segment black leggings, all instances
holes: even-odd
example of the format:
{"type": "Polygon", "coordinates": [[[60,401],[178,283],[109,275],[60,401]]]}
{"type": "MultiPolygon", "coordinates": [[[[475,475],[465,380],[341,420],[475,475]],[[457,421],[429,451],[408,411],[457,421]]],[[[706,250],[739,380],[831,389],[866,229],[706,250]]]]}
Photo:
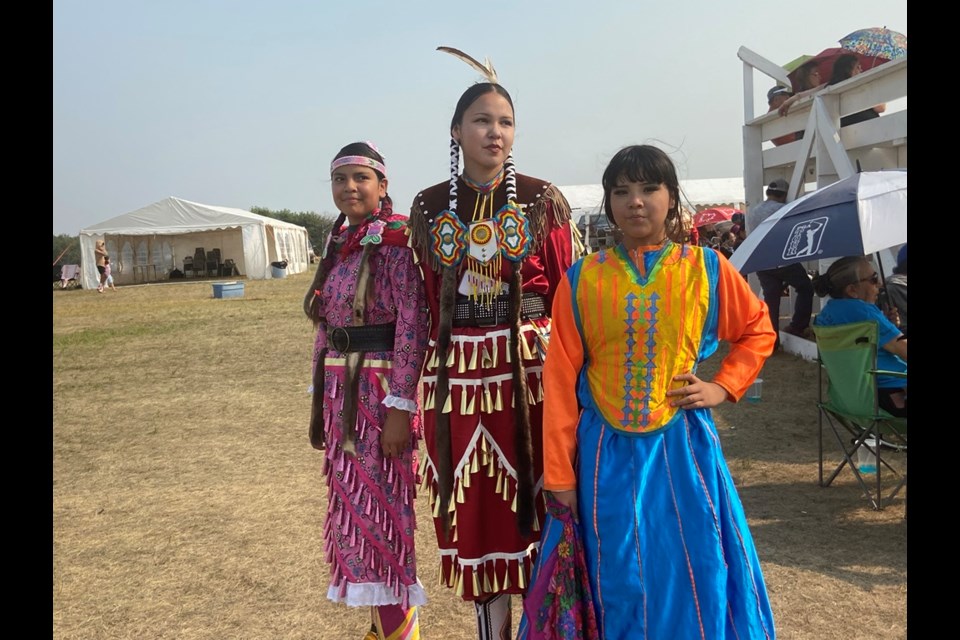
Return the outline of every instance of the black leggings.
{"type": "Polygon", "coordinates": [[[878,388],[878,401],[879,407],[894,416],[906,418],[907,414],[906,388],[878,388]],[[904,393],[903,403],[903,407],[899,407],[895,405],[891,395],[897,393],[904,393]]]}

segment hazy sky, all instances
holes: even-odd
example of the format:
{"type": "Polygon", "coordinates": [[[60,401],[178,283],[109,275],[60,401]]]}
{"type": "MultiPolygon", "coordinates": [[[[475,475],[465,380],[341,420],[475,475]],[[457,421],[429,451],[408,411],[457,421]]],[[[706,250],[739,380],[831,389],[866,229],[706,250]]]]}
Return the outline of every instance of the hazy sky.
{"type": "MultiPolygon", "coordinates": [[[[408,0],[338,2],[321,0],[53,0],[53,232],[75,235],[79,230],[170,196],[221,206],[334,213],[329,188],[329,162],[342,145],[358,140],[373,140],[386,155],[391,193],[398,210],[406,213],[417,190],[448,178],[449,121],[460,93],[481,77],[464,63],[434,49],[440,45],[455,46],[480,59],[489,56],[515,102],[517,126],[514,154],[518,170],[563,185],[597,183],[609,157],[625,144],[655,142],[673,151],[682,179],[742,176],[743,66],[736,53],[742,45],[778,64],[837,45],[838,39],[858,28],[886,26],[907,35],[907,0],[806,0],[795,4],[753,0],[626,0],[441,2],[408,0]]],[[[766,110],[764,95],[773,81],[755,72],[757,113],[766,110]]]]}

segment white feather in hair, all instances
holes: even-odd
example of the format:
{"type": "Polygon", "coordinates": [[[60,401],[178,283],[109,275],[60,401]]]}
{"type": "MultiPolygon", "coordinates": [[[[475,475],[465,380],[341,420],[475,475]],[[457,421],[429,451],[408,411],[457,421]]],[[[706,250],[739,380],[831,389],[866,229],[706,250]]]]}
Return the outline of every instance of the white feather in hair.
{"type": "Polygon", "coordinates": [[[443,46],[439,46],[436,50],[448,53],[456,57],[465,62],[485,76],[490,83],[497,84],[497,74],[489,58],[485,58],[485,62],[481,63],[469,55],[456,48],[443,46]]]}

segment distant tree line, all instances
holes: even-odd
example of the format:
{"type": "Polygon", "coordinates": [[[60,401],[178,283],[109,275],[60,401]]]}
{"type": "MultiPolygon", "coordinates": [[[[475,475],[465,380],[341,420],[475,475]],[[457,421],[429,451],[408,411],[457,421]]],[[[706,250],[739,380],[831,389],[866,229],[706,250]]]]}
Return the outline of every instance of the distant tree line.
{"type": "Polygon", "coordinates": [[[335,217],[328,214],[319,214],[312,212],[292,212],[286,208],[276,212],[264,207],[253,207],[249,210],[253,213],[298,225],[307,229],[310,241],[317,253],[321,252],[324,243],[335,221],[335,217]]]}
{"type": "Polygon", "coordinates": [[[53,258],[54,266],[58,267],[63,264],[80,264],[81,260],[81,252],[79,240],[79,236],[72,236],[65,234],[53,234],[53,258]]]}

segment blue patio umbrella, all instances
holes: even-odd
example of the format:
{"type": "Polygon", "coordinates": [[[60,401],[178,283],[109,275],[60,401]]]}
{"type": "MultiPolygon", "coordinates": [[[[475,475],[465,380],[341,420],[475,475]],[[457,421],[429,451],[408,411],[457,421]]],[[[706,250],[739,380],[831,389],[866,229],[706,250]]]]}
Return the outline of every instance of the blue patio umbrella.
{"type": "Polygon", "coordinates": [[[730,262],[743,274],[784,266],[795,263],[857,255],[864,256],[907,242],[907,175],[905,169],[859,173],[816,190],[786,204],[755,228],[730,258],[730,262]]]}

